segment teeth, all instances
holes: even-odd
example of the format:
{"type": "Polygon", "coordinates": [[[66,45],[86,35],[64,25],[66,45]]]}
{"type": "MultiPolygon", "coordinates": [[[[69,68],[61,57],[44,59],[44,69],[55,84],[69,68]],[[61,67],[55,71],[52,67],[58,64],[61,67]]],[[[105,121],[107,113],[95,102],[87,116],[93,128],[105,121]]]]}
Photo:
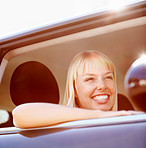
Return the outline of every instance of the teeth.
{"type": "Polygon", "coordinates": [[[94,100],[100,100],[98,101],[102,100],[106,100],[108,97],[108,95],[102,95],[94,97],[94,100]]]}

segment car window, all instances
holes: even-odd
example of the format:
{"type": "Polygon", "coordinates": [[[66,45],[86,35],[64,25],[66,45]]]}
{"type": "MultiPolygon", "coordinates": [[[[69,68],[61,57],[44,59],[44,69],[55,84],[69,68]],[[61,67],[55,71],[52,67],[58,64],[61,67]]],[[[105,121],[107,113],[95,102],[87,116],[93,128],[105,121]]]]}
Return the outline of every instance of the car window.
{"type": "MultiPolygon", "coordinates": [[[[71,60],[78,52],[86,50],[96,50],[105,54],[112,60],[115,65],[117,69],[117,75],[118,93],[128,96],[127,95],[124,88],[124,77],[127,71],[130,66],[141,54],[145,52],[146,47],[145,42],[145,32],[146,24],[145,20],[143,4],[132,7],[122,13],[112,13],[108,11],[104,11],[104,13],[98,13],[84,17],[82,17],[65,22],[62,24],[58,24],[53,26],[43,27],[42,29],[34,30],[26,34],[21,34],[17,36],[3,40],[1,46],[1,57],[0,78],[1,82],[0,87],[0,105],[1,109],[7,110],[11,115],[11,112],[15,107],[13,92],[16,85],[14,76],[18,68],[25,64],[34,62],[44,66],[51,72],[58,86],[58,90],[59,92],[58,96],[60,99],[58,103],[62,104],[64,93],[68,68],[71,60]]],[[[32,68],[28,70],[28,74],[35,69],[32,68]]]]}

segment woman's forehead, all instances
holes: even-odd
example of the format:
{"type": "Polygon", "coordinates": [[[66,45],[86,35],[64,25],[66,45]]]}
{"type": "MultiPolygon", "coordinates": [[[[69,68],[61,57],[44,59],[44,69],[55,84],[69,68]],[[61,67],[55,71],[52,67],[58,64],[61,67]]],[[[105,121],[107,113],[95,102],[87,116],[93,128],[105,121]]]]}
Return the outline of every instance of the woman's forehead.
{"type": "Polygon", "coordinates": [[[82,75],[89,74],[93,74],[104,73],[102,74],[106,73],[111,72],[113,71],[106,65],[99,63],[101,64],[88,64],[84,65],[84,66],[83,70],[82,75]]]}
{"type": "Polygon", "coordinates": [[[102,71],[103,72],[108,72],[106,71],[111,72],[114,74],[114,68],[112,64],[111,66],[111,62],[107,60],[107,59],[103,57],[102,58],[100,57],[96,57],[98,56],[94,57],[93,56],[91,57],[85,58],[81,60],[79,65],[75,68],[78,68],[76,69],[77,75],[82,75],[86,73],[98,73],[102,71]]]}

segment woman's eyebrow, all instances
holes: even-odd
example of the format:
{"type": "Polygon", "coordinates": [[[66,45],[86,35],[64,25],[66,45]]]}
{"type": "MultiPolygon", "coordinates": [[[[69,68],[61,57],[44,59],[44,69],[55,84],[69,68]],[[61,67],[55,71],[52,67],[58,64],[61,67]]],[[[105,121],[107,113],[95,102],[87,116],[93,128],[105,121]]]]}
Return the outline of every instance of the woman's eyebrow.
{"type": "Polygon", "coordinates": [[[113,74],[113,72],[109,71],[104,74],[113,74]]]}
{"type": "Polygon", "coordinates": [[[114,75],[114,73],[112,72],[108,72],[103,75],[114,75]]]}
{"type": "MultiPolygon", "coordinates": [[[[83,77],[90,76],[97,76],[95,74],[91,73],[87,73],[82,75],[83,77]]],[[[109,71],[104,74],[104,75],[108,75],[112,74],[113,76],[113,72],[109,71]]]]}
{"type": "MultiPolygon", "coordinates": [[[[94,76],[96,74],[91,73],[87,73],[82,76],[90,75],[88,76],[94,76]]],[[[109,71],[104,74],[113,74],[113,72],[109,71]]]]}
{"type": "Polygon", "coordinates": [[[85,74],[82,76],[95,76],[95,74],[89,73],[85,74]]]}

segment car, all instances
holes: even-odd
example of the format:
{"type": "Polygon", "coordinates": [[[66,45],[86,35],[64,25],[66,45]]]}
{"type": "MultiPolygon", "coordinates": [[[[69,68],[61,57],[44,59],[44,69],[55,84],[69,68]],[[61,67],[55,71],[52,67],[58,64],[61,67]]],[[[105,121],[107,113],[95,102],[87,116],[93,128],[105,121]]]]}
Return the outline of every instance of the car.
{"type": "Polygon", "coordinates": [[[135,148],[139,147],[141,148],[145,148],[146,144],[145,138],[146,136],[146,114],[139,115],[132,115],[127,117],[125,116],[108,118],[98,119],[82,120],[64,123],[58,125],[41,128],[27,129],[21,129],[14,127],[9,127],[0,129],[0,139],[1,147],[4,148],[8,147],[17,148],[33,147],[33,146],[38,148],[42,147],[47,148],[47,147],[60,148],[67,148],[69,147],[74,148],[78,147],[91,148],[102,147],[104,148],[109,147],[114,148],[118,147],[123,148],[127,147],[130,148],[135,148]]]}
{"type": "Polygon", "coordinates": [[[134,61],[138,58],[140,54],[145,53],[146,49],[146,42],[145,37],[146,29],[146,6],[145,1],[141,1],[127,5],[124,10],[117,12],[109,10],[104,10],[88,14],[64,21],[17,34],[9,37],[3,38],[0,41],[0,100],[1,116],[5,112],[10,118],[6,117],[8,122],[1,118],[0,125],[0,148],[13,147],[50,147],[104,147],[110,147],[115,148],[119,147],[138,148],[146,148],[146,114],[107,118],[101,119],[94,119],[69,122],[43,128],[21,129],[13,126],[11,111],[18,105],[28,102],[46,102],[58,104],[62,104],[65,87],[68,66],[73,57],[80,51],[89,50],[97,50],[107,55],[115,64],[117,71],[118,92],[119,100],[119,110],[134,110],[129,97],[126,93],[124,86],[124,80],[126,72],[134,61]]]}

